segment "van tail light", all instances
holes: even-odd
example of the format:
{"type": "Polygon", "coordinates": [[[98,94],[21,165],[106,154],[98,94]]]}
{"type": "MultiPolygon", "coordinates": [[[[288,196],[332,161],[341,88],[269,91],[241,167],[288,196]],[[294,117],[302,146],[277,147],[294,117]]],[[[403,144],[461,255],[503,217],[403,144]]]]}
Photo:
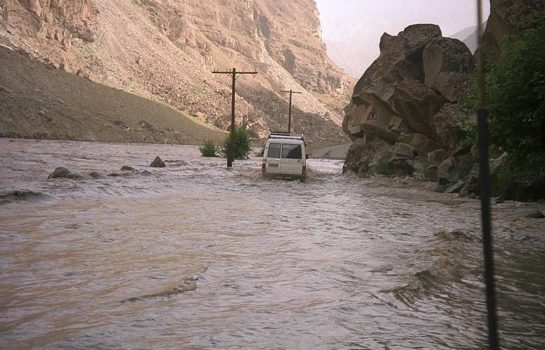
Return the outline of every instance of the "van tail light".
{"type": "Polygon", "coordinates": [[[262,173],[265,174],[266,172],[266,162],[263,162],[262,165],[262,173]]]}
{"type": "Polygon", "coordinates": [[[307,169],[305,164],[304,166],[303,164],[302,171],[302,175],[305,176],[306,176],[307,169]]]}

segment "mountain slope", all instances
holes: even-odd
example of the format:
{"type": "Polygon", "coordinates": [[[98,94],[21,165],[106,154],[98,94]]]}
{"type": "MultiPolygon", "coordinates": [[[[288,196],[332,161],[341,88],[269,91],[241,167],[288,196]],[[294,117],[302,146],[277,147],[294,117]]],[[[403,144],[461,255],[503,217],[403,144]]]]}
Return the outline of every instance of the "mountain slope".
{"type": "Polygon", "coordinates": [[[213,0],[205,2],[194,0],[76,0],[31,0],[24,2],[13,0],[0,0],[0,42],[29,52],[32,56],[66,70],[105,84],[161,101],[225,130],[229,122],[230,106],[230,80],[227,76],[211,74],[214,69],[232,69],[257,70],[259,75],[252,77],[245,76],[237,80],[237,114],[241,120],[247,123],[256,136],[263,137],[272,129],[282,128],[287,110],[287,96],[279,91],[286,89],[302,91],[294,100],[295,127],[308,134],[310,139],[336,139],[341,137],[340,126],[343,106],[348,102],[353,80],[344,74],[327,56],[320,35],[320,27],[315,3],[311,0],[213,0]]]}
{"type": "Polygon", "coordinates": [[[367,62],[373,62],[376,57],[375,52],[369,47],[370,46],[360,42],[356,43],[352,43],[348,41],[338,41],[330,40],[326,42],[328,52],[330,57],[348,72],[352,77],[360,77],[368,67],[369,63],[367,62]]]}
{"type": "MultiPolygon", "coordinates": [[[[471,26],[449,36],[452,38],[458,39],[464,42],[473,54],[477,50],[478,44],[478,39],[477,26],[471,26]]],[[[486,26],[487,22],[486,21],[482,24],[484,29],[486,26]]]]}
{"type": "Polygon", "coordinates": [[[26,53],[16,52],[0,46],[0,136],[11,137],[65,139],[96,141],[169,143],[200,144],[204,139],[212,139],[218,142],[223,138],[224,132],[206,126],[192,118],[161,103],[151,101],[132,94],[98,84],[39,62],[30,59],[26,53]]]}

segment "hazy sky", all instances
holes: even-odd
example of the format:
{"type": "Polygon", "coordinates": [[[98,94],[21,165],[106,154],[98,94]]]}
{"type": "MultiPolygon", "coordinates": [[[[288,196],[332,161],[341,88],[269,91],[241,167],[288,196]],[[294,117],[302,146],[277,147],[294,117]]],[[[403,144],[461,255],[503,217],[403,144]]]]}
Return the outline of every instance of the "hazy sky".
{"type": "MultiPolygon", "coordinates": [[[[336,39],[343,36],[347,32],[352,33],[356,32],[365,40],[373,41],[377,44],[382,33],[396,34],[410,24],[423,23],[432,23],[440,25],[444,35],[449,35],[468,27],[476,25],[476,0],[316,0],[320,12],[324,37],[336,39]]],[[[490,5],[488,1],[483,1],[484,17],[487,19],[490,5]]]]}
{"type": "MultiPolygon", "coordinates": [[[[395,35],[409,25],[419,23],[431,23],[438,24],[441,28],[444,36],[448,36],[469,27],[476,25],[477,21],[477,9],[476,0],[316,0],[320,14],[324,41],[338,41],[351,43],[366,49],[366,56],[377,58],[379,51],[378,47],[380,38],[384,32],[395,35]]],[[[484,19],[488,17],[490,4],[487,0],[483,1],[484,19]]],[[[363,61],[369,61],[368,57],[363,61]]]]}

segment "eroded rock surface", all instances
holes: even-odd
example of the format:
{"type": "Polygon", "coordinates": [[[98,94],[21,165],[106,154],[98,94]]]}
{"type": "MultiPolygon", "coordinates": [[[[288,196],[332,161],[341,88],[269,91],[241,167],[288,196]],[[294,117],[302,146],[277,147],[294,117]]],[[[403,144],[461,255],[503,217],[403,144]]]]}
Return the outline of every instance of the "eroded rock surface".
{"type": "Polygon", "coordinates": [[[491,9],[484,35],[484,40],[487,53],[493,60],[497,60],[501,55],[501,44],[505,37],[509,35],[517,32],[517,28],[526,17],[540,11],[545,11],[545,0],[491,0],[491,9]]]}
{"type": "Polygon", "coordinates": [[[460,139],[462,123],[467,117],[463,110],[451,105],[467,94],[474,67],[474,60],[468,48],[460,40],[442,37],[440,27],[430,24],[411,25],[395,37],[385,33],[380,42],[381,54],[364,74],[355,87],[351,103],[345,110],[344,131],[355,141],[346,163],[351,170],[363,174],[382,158],[387,157],[391,173],[412,175],[414,169],[410,166],[413,157],[431,158],[435,164],[440,164],[457,149],[460,139]],[[400,161],[400,153],[404,154],[400,161]]]}
{"type": "MultiPolygon", "coordinates": [[[[438,180],[437,191],[459,192],[463,196],[476,196],[479,192],[479,167],[476,163],[477,149],[464,139],[464,129],[476,125],[475,115],[465,110],[459,102],[467,95],[475,69],[475,62],[468,48],[459,40],[442,37],[439,27],[429,24],[411,25],[395,37],[384,33],[380,44],[381,54],[358,82],[354,90],[351,104],[346,107],[343,129],[353,141],[344,166],[360,175],[379,172],[389,175],[410,175],[419,170],[420,177],[438,180]],[[414,158],[410,155],[414,149],[414,158]]],[[[516,35],[522,24],[530,22],[545,11],[545,0],[491,0],[491,11],[484,37],[484,53],[491,62],[497,61],[501,56],[501,43],[510,35],[516,35]]],[[[545,197],[542,177],[504,179],[497,175],[505,156],[491,160],[492,191],[507,199],[522,201],[534,201],[545,197]]]]}
{"type": "Polygon", "coordinates": [[[474,62],[470,51],[464,43],[455,39],[441,37],[431,40],[426,46],[423,53],[423,63],[425,78],[425,85],[441,95],[450,102],[455,102],[466,95],[469,87],[474,67],[474,62]]]}

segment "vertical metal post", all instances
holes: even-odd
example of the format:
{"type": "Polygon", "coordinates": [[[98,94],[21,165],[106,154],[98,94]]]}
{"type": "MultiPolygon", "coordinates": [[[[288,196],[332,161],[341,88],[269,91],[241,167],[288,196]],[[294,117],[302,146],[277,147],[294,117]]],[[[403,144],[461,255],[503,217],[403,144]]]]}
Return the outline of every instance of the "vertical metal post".
{"type": "Polygon", "coordinates": [[[485,69],[484,56],[482,18],[482,0],[477,0],[478,34],[478,48],[479,52],[478,57],[479,83],[478,96],[479,100],[478,119],[479,170],[480,178],[480,189],[481,211],[483,245],[484,265],[484,273],[486,289],[486,299],[488,328],[489,350],[499,350],[499,345],[496,306],[495,281],[493,242],[491,224],[490,193],[490,180],[489,157],[488,147],[489,143],[488,137],[489,133],[487,120],[488,112],[485,107],[486,103],[485,69]]]}

